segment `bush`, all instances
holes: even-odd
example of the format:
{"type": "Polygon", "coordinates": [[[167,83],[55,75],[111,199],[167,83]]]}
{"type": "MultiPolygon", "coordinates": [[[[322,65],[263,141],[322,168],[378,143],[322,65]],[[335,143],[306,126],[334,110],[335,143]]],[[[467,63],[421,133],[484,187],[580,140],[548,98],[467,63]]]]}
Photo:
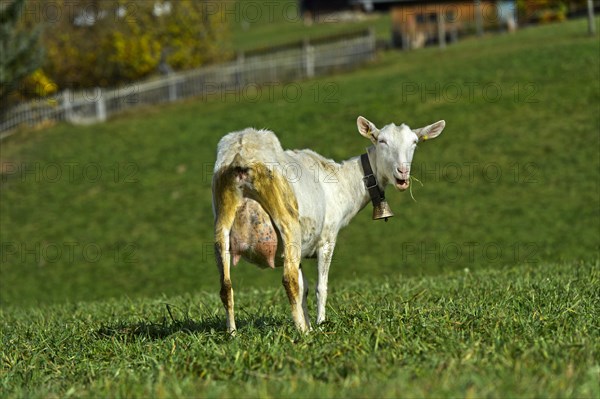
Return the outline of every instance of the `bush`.
{"type": "Polygon", "coordinates": [[[16,0],[0,3],[0,106],[0,113],[7,109],[18,97],[22,87],[23,79],[40,67],[42,60],[42,51],[38,43],[39,35],[39,30],[34,28],[31,24],[26,23],[22,17],[25,9],[25,0],[16,0]]]}
{"type": "MultiPolygon", "coordinates": [[[[43,41],[48,53],[44,70],[61,87],[81,88],[114,86],[143,78],[159,70],[166,71],[192,68],[228,57],[228,53],[223,43],[227,34],[223,19],[216,13],[208,12],[204,2],[189,1],[155,2],[133,2],[100,0],[96,1],[51,0],[53,6],[61,10],[60,17],[47,20],[43,41]]],[[[49,0],[41,0],[40,10],[44,9],[49,0]]]]}

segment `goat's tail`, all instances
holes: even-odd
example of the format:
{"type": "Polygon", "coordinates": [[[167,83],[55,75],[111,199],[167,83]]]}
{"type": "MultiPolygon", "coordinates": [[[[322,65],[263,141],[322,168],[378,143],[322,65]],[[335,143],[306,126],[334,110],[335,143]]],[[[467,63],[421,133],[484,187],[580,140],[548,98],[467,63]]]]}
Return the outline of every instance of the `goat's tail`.
{"type": "Polygon", "coordinates": [[[229,167],[237,168],[241,168],[248,167],[249,163],[244,159],[240,153],[236,153],[233,159],[229,165],[229,167]]]}
{"type": "Polygon", "coordinates": [[[250,165],[237,153],[232,161],[215,171],[212,181],[213,203],[213,208],[215,212],[215,217],[219,216],[219,209],[228,208],[237,208],[241,200],[243,184],[247,181],[251,170],[250,165]]]}
{"type": "Polygon", "coordinates": [[[230,191],[230,195],[241,196],[244,186],[250,189],[254,174],[255,176],[253,164],[247,161],[238,153],[234,157],[232,161],[222,167],[214,173],[212,182],[213,196],[213,200],[215,200],[214,195],[225,190],[226,191],[230,191]]]}

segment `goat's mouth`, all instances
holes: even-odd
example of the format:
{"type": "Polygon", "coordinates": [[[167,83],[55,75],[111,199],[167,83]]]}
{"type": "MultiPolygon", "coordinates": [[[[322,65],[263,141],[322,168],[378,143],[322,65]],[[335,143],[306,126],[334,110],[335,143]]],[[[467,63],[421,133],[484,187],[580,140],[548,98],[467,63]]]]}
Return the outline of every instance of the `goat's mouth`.
{"type": "Polygon", "coordinates": [[[395,186],[398,190],[403,191],[407,189],[408,189],[410,182],[408,179],[403,179],[395,178],[395,186]]]}

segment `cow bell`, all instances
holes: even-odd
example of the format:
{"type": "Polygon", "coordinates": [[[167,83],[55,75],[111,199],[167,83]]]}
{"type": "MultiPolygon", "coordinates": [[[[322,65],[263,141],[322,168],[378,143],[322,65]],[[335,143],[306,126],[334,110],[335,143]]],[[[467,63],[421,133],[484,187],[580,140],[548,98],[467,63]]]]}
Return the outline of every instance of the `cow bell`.
{"type": "Polygon", "coordinates": [[[375,205],[374,204],[373,213],[373,220],[385,219],[386,223],[388,218],[393,217],[394,215],[389,206],[387,202],[388,201],[382,200],[379,204],[375,205]]]}

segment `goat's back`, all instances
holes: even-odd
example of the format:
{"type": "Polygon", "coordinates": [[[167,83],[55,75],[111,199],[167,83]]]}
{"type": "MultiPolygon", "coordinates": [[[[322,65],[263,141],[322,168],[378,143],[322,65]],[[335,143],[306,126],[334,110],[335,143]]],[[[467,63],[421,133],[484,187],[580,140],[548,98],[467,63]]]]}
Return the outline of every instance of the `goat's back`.
{"type": "Polygon", "coordinates": [[[284,155],[283,150],[279,141],[275,134],[272,131],[261,129],[248,128],[244,130],[230,133],[226,135],[219,141],[217,151],[217,157],[214,170],[216,172],[222,168],[231,165],[236,157],[241,158],[247,165],[259,162],[267,164],[271,164],[281,162],[284,155]]]}

